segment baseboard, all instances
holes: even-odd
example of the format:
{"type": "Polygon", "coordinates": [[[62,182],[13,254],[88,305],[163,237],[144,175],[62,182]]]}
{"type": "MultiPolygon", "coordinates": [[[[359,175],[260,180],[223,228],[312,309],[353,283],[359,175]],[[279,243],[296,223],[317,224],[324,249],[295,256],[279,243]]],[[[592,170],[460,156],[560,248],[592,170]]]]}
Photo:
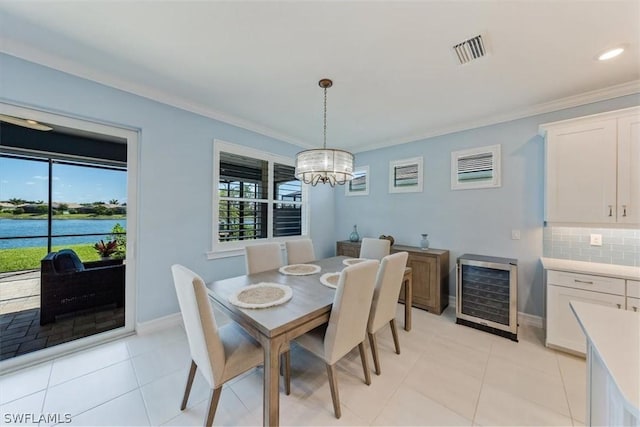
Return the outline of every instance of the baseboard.
{"type": "MultiPolygon", "coordinates": [[[[543,329],[543,318],[540,316],[533,315],[526,313],[522,312],[518,312],[518,321],[519,325],[525,325],[534,327],[543,329]]],[[[449,297],[449,305],[455,309],[456,305],[456,297],[451,295],[449,297]]]]}
{"type": "Polygon", "coordinates": [[[138,322],[136,325],[136,334],[145,334],[168,328],[177,325],[182,325],[182,317],[180,312],[178,312],[173,314],[162,317],[148,321],[144,322],[138,322]]]}

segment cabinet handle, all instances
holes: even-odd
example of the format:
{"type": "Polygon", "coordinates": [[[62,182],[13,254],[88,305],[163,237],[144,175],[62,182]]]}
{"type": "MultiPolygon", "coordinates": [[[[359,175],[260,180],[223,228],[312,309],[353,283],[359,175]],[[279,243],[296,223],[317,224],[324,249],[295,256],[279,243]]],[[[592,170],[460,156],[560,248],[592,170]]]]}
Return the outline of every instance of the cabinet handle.
{"type": "Polygon", "coordinates": [[[616,304],[618,309],[621,309],[622,308],[620,303],[616,304]]]}
{"type": "Polygon", "coordinates": [[[579,283],[588,284],[593,285],[593,282],[591,281],[585,281],[577,279],[574,279],[574,282],[579,283]]]}
{"type": "Polygon", "coordinates": [[[608,216],[611,217],[612,217],[612,205],[608,205],[609,209],[609,213],[608,216]]]}
{"type": "Polygon", "coordinates": [[[626,211],[626,205],[622,205],[623,211],[623,215],[621,216],[625,217],[627,216],[626,211]]]}
{"type": "Polygon", "coordinates": [[[637,312],[638,311],[638,307],[636,306],[634,306],[632,307],[634,312],[637,312]]]}

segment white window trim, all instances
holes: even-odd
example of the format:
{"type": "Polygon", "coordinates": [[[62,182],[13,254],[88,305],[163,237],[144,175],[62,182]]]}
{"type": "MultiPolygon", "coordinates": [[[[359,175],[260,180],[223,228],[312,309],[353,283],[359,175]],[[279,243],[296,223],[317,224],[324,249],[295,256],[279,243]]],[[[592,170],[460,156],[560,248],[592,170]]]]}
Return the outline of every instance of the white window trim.
{"type": "Polygon", "coordinates": [[[212,235],[211,251],[207,252],[207,259],[214,259],[238,256],[244,255],[244,247],[253,244],[272,242],[280,242],[283,248],[285,241],[303,238],[308,238],[308,234],[310,221],[308,185],[302,183],[302,236],[273,237],[273,203],[277,202],[273,198],[273,164],[277,163],[292,166],[296,165],[294,159],[236,144],[217,139],[213,139],[213,160],[212,235]],[[269,184],[267,201],[268,207],[268,237],[264,239],[226,242],[218,242],[219,207],[219,197],[218,186],[220,178],[219,160],[221,151],[268,161],[269,184]]]}

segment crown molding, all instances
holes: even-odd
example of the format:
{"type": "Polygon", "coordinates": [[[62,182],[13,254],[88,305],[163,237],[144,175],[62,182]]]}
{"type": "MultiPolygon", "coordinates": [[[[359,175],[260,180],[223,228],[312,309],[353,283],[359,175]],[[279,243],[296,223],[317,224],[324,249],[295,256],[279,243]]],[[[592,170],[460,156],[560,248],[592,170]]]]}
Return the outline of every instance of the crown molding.
{"type": "Polygon", "coordinates": [[[357,153],[399,145],[444,135],[525,118],[606,100],[628,95],[640,93],[640,80],[634,80],[628,82],[559,99],[512,111],[506,114],[491,115],[477,120],[460,123],[452,126],[437,128],[427,132],[393,140],[359,146],[351,152],[357,153]]]}
{"type": "Polygon", "coordinates": [[[21,43],[6,39],[0,47],[0,52],[31,62],[120,90],[209,118],[250,131],[304,148],[314,148],[313,144],[307,143],[266,126],[261,125],[202,105],[168,92],[159,90],[146,85],[142,85],[118,78],[93,68],[86,66],[75,61],[71,61],[21,43]]]}
{"type": "MultiPolygon", "coordinates": [[[[314,145],[262,125],[202,105],[157,89],[123,80],[76,62],[61,58],[39,49],[11,40],[5,40],[0,47],[0,52],[48,67],[155,101],[178,108],[231,125],[304,148],[313,148],[314,145]]],[[[434,129],[427,132],[390,140],[360,145],[351,150],[355,153],[368,151],[417,141],[453,133],[515,120],[623,96],[640,93],[640,79],[628,82],[515,110],[505,114],[490,115],[483,118],[434,129]]]]}

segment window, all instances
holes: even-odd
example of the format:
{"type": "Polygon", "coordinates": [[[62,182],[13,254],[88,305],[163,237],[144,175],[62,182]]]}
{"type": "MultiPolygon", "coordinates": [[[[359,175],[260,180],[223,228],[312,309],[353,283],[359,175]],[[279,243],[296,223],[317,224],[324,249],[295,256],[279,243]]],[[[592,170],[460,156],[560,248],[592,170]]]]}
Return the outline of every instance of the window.
{"type": "Polygon", "coordinates": [[[247,244],[253,244],[257,240],[285,240],[289,237],[307,235],[307,200],[306,189],[294,176],[294,160],[217,140],[214,143],[214,181],[217,185],[214,197],[213,253],[209,254],[210,258],[235,254],[247,244]],[[214,254],[229,251],[234,252],[223,255],[214,254]]]}

